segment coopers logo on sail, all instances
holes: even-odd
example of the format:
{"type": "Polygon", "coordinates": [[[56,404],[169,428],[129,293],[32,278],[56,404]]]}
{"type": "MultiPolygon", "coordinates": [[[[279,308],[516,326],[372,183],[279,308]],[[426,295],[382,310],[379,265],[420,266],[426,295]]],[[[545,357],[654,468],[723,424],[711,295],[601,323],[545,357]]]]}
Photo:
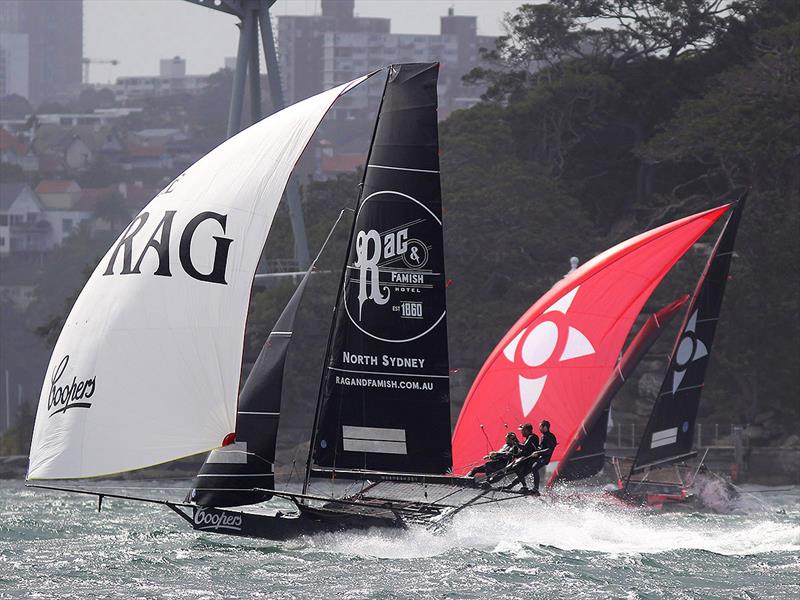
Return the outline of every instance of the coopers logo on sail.
{"type": "Polygon", "coordinates": [[[196,508],[194,516],[194,528],[198,530],[217,530],[222,529],[236,531],[242,531],[242,514],[230,513],[207,508],[196,508]]]}
{"type": "Polygon", "coordinates": [[[362,203],[356,218],[356,230],[345,285],[345,308],[352,323],[365,334],[377,340],[401,343],[422,337],[436,326],[444,316],[445,306],[440,290],[443,285],[443,254],[440,242],[442,225],[440,218],[421,202],[407,194],[386,190],[370,194],[362,203]],[[387,224],[386,214],[392,217],[387,224]]]}
{"type": "Polygon", "coordinates": [[[69,365],[70,356],[66,355],[55,368],[51,376],[51,384],[47,404],[48,412],[50,417],[63,413],[70,409],[77,408],[89,408],[93,405],[88,400],[94,396],[96,389],[96,377],[85,378],[81,376],[73,375],[71,383],[69,381],[69,374],[65,375],[69,365]]]}

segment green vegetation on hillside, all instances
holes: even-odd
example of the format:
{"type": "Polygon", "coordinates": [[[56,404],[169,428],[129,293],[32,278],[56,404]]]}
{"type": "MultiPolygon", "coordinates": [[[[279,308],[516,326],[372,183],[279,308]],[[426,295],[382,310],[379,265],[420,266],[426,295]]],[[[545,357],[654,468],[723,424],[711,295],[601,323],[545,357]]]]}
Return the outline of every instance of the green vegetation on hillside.
{"type": "MultiPolygon", "coordinates": [[[[474,70],[467,78],[489,84],[483,103],[456,113],[440,124],[441,162],[445,215],[451,362],[456,413],[473,377],[492,348],[523,311],[567,271],[570,255],[586,260],[614,244],[653,226],[711,207],[738,185],[750,189],[703,403],[706,421],[724,423],[767,422],[766,440],[778,442],[796,430],[800,415],[796,392],[800,370],[800,267],[798,253],[800,208],[800,4],[793,0],[649,0],[553,0],[546,4],[526,4],[505,18],[508,34],[484,54],[490,65],[474,70]]],[[[310,426],[330,316],[349,223],[347,218],[340,225],[307,292],[287,370],[286,389],[290,402],[283,419],[291,427],[310,426]]],[[[303,185],[303,203],[312,252],[319,247],[341,208],[354,204],[360,175],[303,185]]],[[[41,315],[62,313],[61,303],[81,281],[70,260],[87,262],[103,252],[92,242],[78,238],[49,260],[34,310],[41,315]]],[[[252,361],[294,287],[288,283],[254,291],[246,339],[245,358],[252,361]]],[[[654,310],[692,288],[706,258],[702,251],[691,252],[657,292],[647,310],[654,310]]],[[[291,255],[292,241],[288,215],[282,206],[265,249],[269,257],[291,255]]],[[[630,407],[639,391],[629,384],[619,400],[630,407]]],[[[198,100],[198,110],[220,105],[218,98],[207,105],[198,100]]],[[[58,330],[58,318],[50,324],[50,334],[58,330]]]]}

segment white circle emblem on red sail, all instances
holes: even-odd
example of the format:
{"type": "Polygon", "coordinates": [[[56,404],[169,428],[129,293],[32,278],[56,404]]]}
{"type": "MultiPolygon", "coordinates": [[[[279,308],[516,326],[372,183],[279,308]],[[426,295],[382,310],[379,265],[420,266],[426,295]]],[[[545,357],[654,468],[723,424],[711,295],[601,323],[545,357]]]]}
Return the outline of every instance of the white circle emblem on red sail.
{"type": "Polygon", "coordinates": [[[558,318],[552,313],[560,313],[566,317],[580,286],[576,286],[573,290],[563,296],[544,311],[539,322],[523,330],[502,350],[507,360],[519,366],[518,381],[520,404],[523,416],[527,417],[536,405],[543,393],[548,376],[547,372],[541,372],[551,362],[558,363],[594,354],[596,351],[589,339],[578,329],[568,323],[568,319],[558,318]],[[554,356],[559,357],[553,361],[554,356]],[[560,348],[560,353],[555,352],[560,348]]]}
{"type": "Polygon", "coordinates": [[[523,344],[521,355],[523,361],[527,366],[536,367],[543,365],[549,359],[556,347],[558,341],[559,333],[557,325],[553,322],[548,320],[537,325],[528,335],[523,344]]]}

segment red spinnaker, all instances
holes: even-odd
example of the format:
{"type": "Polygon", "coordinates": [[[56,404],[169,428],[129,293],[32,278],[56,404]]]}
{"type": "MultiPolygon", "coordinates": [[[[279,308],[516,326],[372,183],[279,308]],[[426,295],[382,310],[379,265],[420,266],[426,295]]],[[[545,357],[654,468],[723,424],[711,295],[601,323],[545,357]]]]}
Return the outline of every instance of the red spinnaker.
{"type": "Polygon", "coordinates": [[[569,473],[570,461],[580,461],[579,451],[584,445],[586,440],[598,435],[594,430],[600,425],[602,429],[599,447],[591,449],[601,454],[597,470],[593,470],[591,474],[598,473],[605,461],[604,448],[606,436],[607,419],[600,419],[605,411],[609,409],[613,398],[620,389],[675,315],[689,301],[689,295],[685,294],[651,315],[636,334],[613,370],[612,374],[600,393],[599,397],[587,414],[571,440],[562,440],[566,447],[549,479],[546,487],[550,488],[561,476],[566,474],[574,479],[583,478],[569,473]]]}
{"type": "Polygon", "coordinates": [[[491,449],[500,445],[507,429],[514,429],[522,422],[550,421],[552,430],[560,441],[551,460],[560,460],[570,441],[598,398],[616,363],[627,335],[647,299],[665,275],[680,258],[731,206],[725,205],[666,224],[623,242],[596,257],[557,283],[528,310],[507,333],[490,355],[475,380],[464,404],[453,435],[453,471],[463,475],[491,449]]]}

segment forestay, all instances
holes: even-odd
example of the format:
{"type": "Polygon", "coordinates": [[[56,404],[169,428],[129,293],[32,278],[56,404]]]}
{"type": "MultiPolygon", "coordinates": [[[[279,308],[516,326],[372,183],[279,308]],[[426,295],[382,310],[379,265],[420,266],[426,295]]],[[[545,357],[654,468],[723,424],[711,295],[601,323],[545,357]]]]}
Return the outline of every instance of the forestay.
{"type": "Polygon", "coordinates": [[[617,361],[623,343],[646,300],[667,272],[691,246],[730,206],[724,206],[687,217],[644,233],[618,245],[591,260],[558,283],[533,305],[509,331],[484,364],[469,392],[454,432],[453,445],[454,473],[465,473],[471,466],[480,462],[492,444],[499,445],[507,429],[525,421],[550,420],[555,435],[563,442],[554,450],[553,461],[559,461],[565,449],[564,441],[572,439],[587,414],[592,408],[617,361]]]}
{"type": "Polygon", "coordinates": [[[360,78],[284,109],[226,141],[176,178],[138,214],[97,266],[72,309],[53,352],[38,406],[30,458],[29,479],[90,477],[141,468],[220,447],[234,428],[246,313],[252,281],[261,251],[290,173],[327,110],[336,98],[366,78],[360,78]]]}

